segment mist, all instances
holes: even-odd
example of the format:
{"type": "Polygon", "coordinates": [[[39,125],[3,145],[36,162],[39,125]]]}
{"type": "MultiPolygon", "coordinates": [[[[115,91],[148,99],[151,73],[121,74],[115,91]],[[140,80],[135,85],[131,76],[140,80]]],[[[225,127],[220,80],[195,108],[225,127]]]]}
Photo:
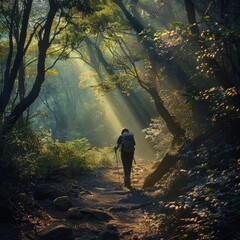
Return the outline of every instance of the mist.
{"type": "Polygon", "coordinates": [[[47,80],[42,90],[40,98],[35,104],[33,110],[38,112],[45,113],[34,120],[33,126],[39,130],[46,130],[51,132],[55,141],[62,142],[79,138],[87,138],[90,144],[94,147],[112,147],[115,145],[123,127],[127,127],[135,136],[136,146],[135,157],[138,159],[149,160],[154,159],[154,150],[152,145],[141,131],[148,126],[152,118],[157,116],[156,110],[149,96],[139,87],[129,91],[128,95],[124,94],[118,89],[107,93],[99,92],[94,88],[99,82],[94,71],[84,62],[80,59],[76,58],[71,58],[65,61],[60,61],[56,64],[55,69],[57,73],[56,76],[47,76],[47,80]]]}

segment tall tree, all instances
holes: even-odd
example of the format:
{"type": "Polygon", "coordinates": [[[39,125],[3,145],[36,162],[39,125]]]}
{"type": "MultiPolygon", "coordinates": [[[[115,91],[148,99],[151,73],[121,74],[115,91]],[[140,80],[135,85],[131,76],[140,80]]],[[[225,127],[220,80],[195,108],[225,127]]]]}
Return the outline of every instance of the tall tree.
{"type": "Polygon", "coordinates": [[[139,21],[137,17],[133,16],[127,9],[121,0],[113,0],[120,8],[124,14],[129,23],[138,36],[139,42],[142,43],[148,54],[151,65],[152,70],[151,71],[151,83],[143,84],[140,79],[141,85],[145,90],[149,92],[153,99],[157,110],[166,123],[169,130],[177,140],[181,138],[185,135],[185,130],[181,128],[180,124],[176,120],[168,111],[165,106],[157,90],[158,72],[158,68],[161,67],[163,68],[166,75],[171,78],[172,77],[173,79],[177,77],[178,79],[188,91],[191,90],[191,92],[194,88],[189,80],[187,76],[177,63],[172,60],[170,61],[168,57],[161,56],[157,51],[153,41],[154,35],[151,28],[149,31],[143,24],[143,23],[139,21]]]}
{"type": "Polygon", "coordinates": [[[9,40],[9,50],[7,58],[7,62],[4,76],[4,80],[3,89],[0,96],[0,116],[3,116],[10,99],[11,95],[18,72],[25,53],[27,49],[26,50],[27,44],[27,32],[30,14],[31,13],[32,5],[33,0],[23,1],[23,11],[21,24],[20,31],[17,36],[16,35],[15,30],[18,30],[18,26],[16,26],[17,19],[15,18],[19,17],[18,6],[18,1],[14,1],[12,7],[9,18],[9,36],[8,34],[9,40]],[[14,45],[14,40],[18,41],[17,42],[16,51],[15,57],[14,54],[15,47],[14,45]],[[17,37],[14,39],[14,34],[17,37]]]}
{"type": "MultiPolygon", "coordinates": [[[[178,83],[183,87],[184,87],[186,91],[194,91],[195,89],[187,75],[180,66],[175,60],[171,58],[172,54],[165,49],[159,49],[157,50],[153,40],[155,34],[154,30],[150,28],[145,26],[142,21],[139,20],[140,16],[139,15],[136,17],[128,11],[122,0],[114,0],[114,2],[121,9],[133,30],[137,33],[139,41],[143,45],[147,52],[153,69],[157,73],[158,69],[161,68],[163,69],[163,73],[171,79],[177,79],[178,83]],[[167,53],[168,54],[162,54],[167,53]]],[[[157,81],[154,78],[153,81],[157,81]]]]}
{"type": "MultiPolygon", "coordinates": [[[[30,0],[15,0],[9,2],[5,1],[1,3],[0,7],[2,8],[1,19],[4,24],[7,34],[4,38],[8,37],[8,51],[6,65],[4,75],[2,91],[0,93],[0,116],[2,125],[0,131],[0,157],[3,150],[5,136],[13,129],[18,119],[33,103],[39,95],[43,83],[45,79],[45,74],[48,69],[46,66],[46,58],[50,47],[56,38],[65,28],[67,24],[63,25],[63,14],[69,22],[70,13],[69,9],[75,7],[75,11],[81,11],[87,13],[91,12],[90,2],[68,1],[47,0],[43,2],[42,8],[38,13],[34,11],[33,4],[37,4],[37,2],[30,0]],[[21,65],[24,61],[23,60],[27,53],[29,47],[35,38],[38,44],[38,56],[36,60],[36,76],[31,88],[21,100],[15,104],[12,110],[8,107],[11,103],[11,99],[14,94],[14,86],[17,80],[19,70],[21,73],[21,65]]],[[[65,51],[65,47],[61,52],[65,51]]]]}
{"type": "MultiPolygon", "coordinates": [[[[122,56],[124,59],[128,59],[128,61],[120,63],[124,69],[131,68],[135,69],[131,72],[137,80],[139,84],[143,89],[149,93],[153,100],[157,111],[160,117],[162,117],[166,123],[168,129],[170,133],[174,136],[174,140],[178,140],[185,136],[185,131],[180,125],[177,121],[174,116],[171,115],[165,106],[156,88],[151,81],[147,83],[142,80],[139,75],[136,65],[130,52],[123,48],[125,47],[121,47],[124,55],[122,56]],[[124,65],[128,65],[125,68],[124,65]]],[[[109,63],[99,47],[99,46],[92,41],[88,38],[84,40],[89,44],[93,45],[96,51],[98,59],[103,66],[106,72],[111,76],[111,80],[115,83],[118,88],[122,89],[127,86],[122,85],[117,72],[114,68],[118,69],[119,67],[109,63]]],[[[122,45],[120,40],[117,41],[117,36],[113,37],[119,45],[122,45]]],[[[103,89],[108,89],[108,87],[103,84],[103,89]]],[[[117,57],[116,61],[120,62],[121,59],[117,57]]],[[[116,53],[116,48],[114,52],[116,53]]]]}

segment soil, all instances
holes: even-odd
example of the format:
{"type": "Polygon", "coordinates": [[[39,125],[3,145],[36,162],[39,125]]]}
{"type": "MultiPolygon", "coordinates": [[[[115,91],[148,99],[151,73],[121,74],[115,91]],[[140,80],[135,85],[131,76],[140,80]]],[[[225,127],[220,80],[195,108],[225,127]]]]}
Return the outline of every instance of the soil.
{"type": "Polygon", "coordinates": [[[114,228],[120,238],[125,240],[132,239],[144,239],[144,236],[151,235],[151,231],[147,215],[148,208],[152,202],[155,189],[142,189],[143,182],[146,175],[152,170],[151,164],[143,164],[134,165],[132,179],[132,188],[127,188],[123,186],[123,174],[122,167],[116,168],[103,168],[94,170],[89,173],[73,179],[62,178],[57,181],[48,183],[62,191],[69,197],[74,207],[82,208],[95,209],[101,210],[113,216],[113,219],[105,221],[98,220],[93,218],[79,219],[78,220],[68,219],[65,211],[57,210],[50,199],[36,201],[38,212],[32,215],[26,216],[34,226],[33,230],[23,232],[24,239],[36,239],[36,233],[41,233],[44,229],[62,224],[73,229],[73,239],[89,240],[90,239],[98,239],[101,234],[108,229],[114,228]]]}

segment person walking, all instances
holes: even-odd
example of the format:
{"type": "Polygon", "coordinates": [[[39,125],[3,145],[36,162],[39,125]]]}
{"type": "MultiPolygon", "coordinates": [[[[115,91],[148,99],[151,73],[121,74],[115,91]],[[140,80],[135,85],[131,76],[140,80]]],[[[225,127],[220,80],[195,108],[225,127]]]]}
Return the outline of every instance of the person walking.
{"type": "Polygon", "coordinates": [[[124,185],[128,188],[132,187],[131,186],[131,175],[132,165],[134,157],[135,145],[136,145],[133,133],[130,132],[127,128],[123,128],[119,137],[117,141],[117,145],[114,148],[115,152],[115,154],[120,147],[121,151],[121,158],[123,166],[124,174],[124,185]]]}

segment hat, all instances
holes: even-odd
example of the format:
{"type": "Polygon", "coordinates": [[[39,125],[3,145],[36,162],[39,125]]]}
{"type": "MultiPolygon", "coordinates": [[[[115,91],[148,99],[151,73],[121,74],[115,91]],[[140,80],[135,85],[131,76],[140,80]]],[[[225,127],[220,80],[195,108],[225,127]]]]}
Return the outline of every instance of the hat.
{"type": "Polygon", "coordinates": [[[124,132],[128,132],[130,131],[126,128],[124,128],[121,130],[121,134],[123,134],[124,132]]]}

